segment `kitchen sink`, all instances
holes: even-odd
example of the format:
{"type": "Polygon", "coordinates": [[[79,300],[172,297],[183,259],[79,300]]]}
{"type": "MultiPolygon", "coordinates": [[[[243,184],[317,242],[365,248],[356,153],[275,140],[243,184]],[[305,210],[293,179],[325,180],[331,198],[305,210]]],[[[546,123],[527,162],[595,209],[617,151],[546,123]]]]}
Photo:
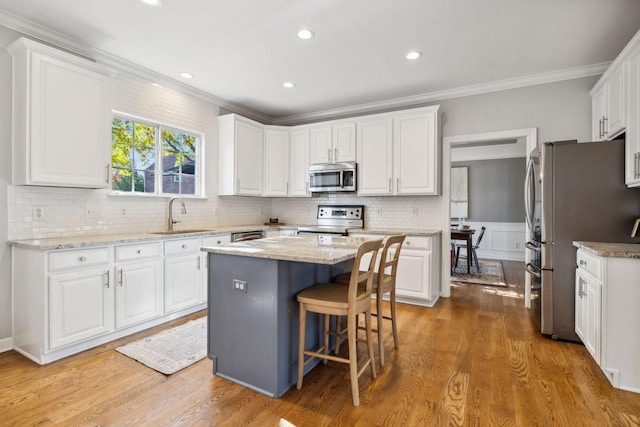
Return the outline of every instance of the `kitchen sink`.
{"type": "Polygon", "coordinates": [[[166,235],[187,234],[191,233],[208,232],[214,232],[214,230],[208,229],[193,229],[189,230],[180,230],[164,231],[152,232],[149,234],[166,235]]]}

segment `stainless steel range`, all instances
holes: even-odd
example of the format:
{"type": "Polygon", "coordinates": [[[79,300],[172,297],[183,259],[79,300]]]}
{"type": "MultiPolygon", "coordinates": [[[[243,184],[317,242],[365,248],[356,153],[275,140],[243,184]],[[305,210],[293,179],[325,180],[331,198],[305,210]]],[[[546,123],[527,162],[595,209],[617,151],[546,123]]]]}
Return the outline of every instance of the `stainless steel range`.
{"type": "Polygon", "coordinates": [[[304,233],[327,234],[341,235],[346,236],[349,229],[364,228],[364,205],[318,205],[317,214],[317,224],[314,226],[302,226],[297,229],[300,234],[304,233]]]}

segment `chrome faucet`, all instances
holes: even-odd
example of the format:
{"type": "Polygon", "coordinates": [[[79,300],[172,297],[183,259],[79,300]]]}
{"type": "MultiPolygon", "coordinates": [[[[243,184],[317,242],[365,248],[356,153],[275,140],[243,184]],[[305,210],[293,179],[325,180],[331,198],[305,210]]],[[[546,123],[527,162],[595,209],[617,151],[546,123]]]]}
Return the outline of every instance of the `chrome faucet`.
{"type": "Polygon", "coordinates": [[[175,200],[179,200],[182,208],[181,211],[182,214],[186,214],[187,210],[184,201],[179,197],[175,196],[170,199],[169,204],[168,211],[169,209],[168,220],[168,229],[169,231],[173,231],[173,225],[176,223],[181,222],[173,219],[172,207],[173,203],[175,200]]]}

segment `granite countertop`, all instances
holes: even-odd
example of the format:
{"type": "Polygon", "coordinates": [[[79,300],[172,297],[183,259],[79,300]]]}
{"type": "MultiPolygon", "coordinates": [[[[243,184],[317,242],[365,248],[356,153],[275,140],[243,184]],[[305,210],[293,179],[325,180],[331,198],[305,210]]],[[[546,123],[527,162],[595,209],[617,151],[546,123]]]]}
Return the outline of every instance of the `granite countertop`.
{"type": "Polygon", "coordinates": [[[604,257],[640,259],[640,244],[628,243],[618,243],[594,242],[574,241],[573,245],[578,248],[582,249],[594,255],[604,257]]]}
{"type": "MultiPolygon", "coordinates": [[[[174,233],[168,234],[163,231],[154,232],[104,233],[19,240],[8,241],[9,245],[28,249],[49,250],[55,250],[81,248],[117,244],[123,244],[155,240],[163,240],[213,235],[256,230],[276,230],[297,229],[298,225],[285,225],[281,224],[275,225],[259,225],[245,225],[202,227],[195,227],[185,230],[176,229],[174,233]]],[[[415,229],[401,229],[363,228],[350,230],[354,233],[373,234],[385,235],[404,234],[416,236],[429,236],[441,234],[441,230],[415,229]]]]}
{"type": "Polygon", "coordinates": [[[354,258],[359,244],[372,239],[360,237],[313,234],[303,234],[299,235],[281,236],[256,240],[239,242],[211,247],[203,247],[202,250],[210,253],[262,258],[278,260],[331,265],[354,258]]]}

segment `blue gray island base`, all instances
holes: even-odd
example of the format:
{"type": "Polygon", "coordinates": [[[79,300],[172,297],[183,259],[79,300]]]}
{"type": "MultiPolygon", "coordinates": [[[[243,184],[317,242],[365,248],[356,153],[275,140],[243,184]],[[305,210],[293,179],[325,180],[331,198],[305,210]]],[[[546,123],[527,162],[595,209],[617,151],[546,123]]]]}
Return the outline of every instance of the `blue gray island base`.
{"type": "MultiPolygon", "coordinates": [[[[353,259],[330,265],[214,253],[209,252],[208,300],[208,356],[213,362],[213,373],[217,375],[272,397],[281,397],[297,380],[299,308],[296,298],[297,293],[317,283],[329,281],[332,277],[352,269],[353,259]]],[[[322,340],[322,317],[311,314],[307,320],[306,348],[318,348],[322,340]]],[[[317,362],[306,366],[305,374],[315,366],[317,362]]]]}

